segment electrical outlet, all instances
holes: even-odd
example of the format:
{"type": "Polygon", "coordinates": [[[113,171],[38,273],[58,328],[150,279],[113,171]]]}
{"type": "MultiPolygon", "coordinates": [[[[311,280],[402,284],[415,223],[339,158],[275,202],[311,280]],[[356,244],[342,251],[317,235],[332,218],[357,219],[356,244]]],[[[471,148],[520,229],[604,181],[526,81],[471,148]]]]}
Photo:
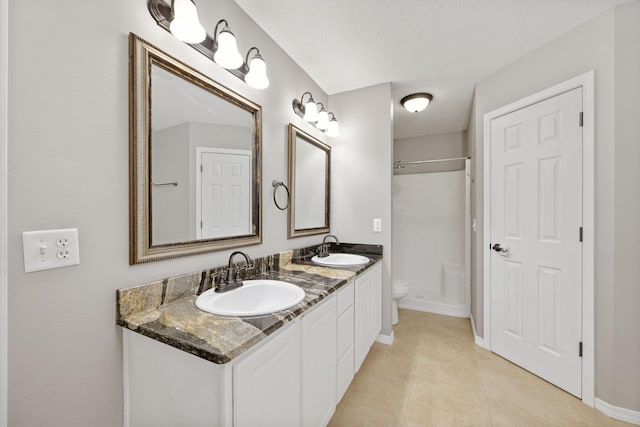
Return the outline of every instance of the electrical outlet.
{"type": "Polygon", "coordinates": [[[376,232],[382,232],[382,220],[379,218],[374,218],[373,221],[373,231],[376,232]]]}
{"type": "Polygon", "coordinates": [[[60,230],[48,230],[23,232],[23,247],[25,272],[31,272],[57,268],[70,266],[79,264],[79,252],[78,229],[62,229],[60,230]]]}

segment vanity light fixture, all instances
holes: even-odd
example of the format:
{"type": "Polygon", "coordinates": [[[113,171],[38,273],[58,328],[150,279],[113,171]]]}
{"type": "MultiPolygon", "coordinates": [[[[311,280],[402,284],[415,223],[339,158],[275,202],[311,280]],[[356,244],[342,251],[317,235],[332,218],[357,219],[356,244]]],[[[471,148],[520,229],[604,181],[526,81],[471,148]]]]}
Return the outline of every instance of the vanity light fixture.
{"type": "Polygon", "coordinates": [[[415,113],[419,112],[425,109],[433,99],[432,95],[428,93],[415,93],[406,96],[402,98],[400,102],[407,111],[415,113]]]}
{"type": "Polygon", "coordinates": [[[238,50],[236,38],[229,28],[228,22],[224,19],[219,20],[215,27],[213,37],[207,33],[199,22],[197,10],[193,0],[171,0],[170,5],[163,0],[148,0],[148,10],[158,25],[208,58],[212,60],[232,74],[256,89],[263,89],[269,86],[269,81],[266,75],[266,65],[258,49],[253,47],[249,50],[245,62],[238,50]],[[255,49],[256,54],[249,60],[250,53],[255,49]],[[219,32],[222,23],[224,24],[219,32]]]}
{"type": "Polygon", "coordinates": [[[293,109],[296,114],[302,116],[304,120],[308,122],[313,123],[317,122],[318,118],[318,113],[317,106],[310,92],[305,92],[301,97],[299,102],[296,98],[292,102],[293,109]],[[308,101],[304,104],[304,96],[308,94],[309,96],[308,101]]]}
{"type": "Polygon", "coordinates": [[[314,124],[317,129],[322,131],[326,131],[326,135],[330,137],[335,137],[339,136],[339,126],[334,114],[332,112],[328,112],[322,103],[316,103],[313,98],[312,94],[309,92],[304,92],[300,99],[293,99],[292,106],[295,113],[306,121],[314,124]],[[308,101],[304,102],[305,95],[309,95],[308,101]],[[318,105],[322,106],[318,112],[318,105]],[[328,116],[331,115],[331,120],[328,116]]]}
{"type": "Polygon", "coordinates": [[[170,23],[170,31],[175,37],[184,42],[189,43],[199,43],[205,40],[206,36],[206,31],[199,21],[197,11],[195,4],[192,0],[172,0],[172,4],[171,9],[173,18],[170,23]]]}
{"type": "Polygon", "coordinates": [[[339,124],[335,116],[332,112],[328,113],[332,116],[331,120],[329,122],[328,129],[326,133],[327,136],[332,137],[337,137],[340,135],[339,128],[339,124]]]}
{"type": "Polygon", "coordinates": [[[318,119],[316,124],[316,128],[323,131],[328,129],[329,127],[329,115],[327,111],[322,103],[318,103],[321,107],[320,111],[318,113],[318,119]]]}
{"type": "Polygon", "coordinates": [[[244,64],[247,70],[244,80],[250,86],[256,89],[264,89],[268,87],[270,82],[266,74],[266,64],[263,59],[258,48],[253,46],[247,53],[244,64]],[[249,61],[249,56],[254,49],[256,53],[249,61]]]}
{"type": "Polygon", "coordinates": [[[216,25],[214,30],[213,49],[214,52],[213,59],[217,64],[226,69],[235,69],[240,68],[243,64],[242,57],[238,50],[236,38],[229,28],[228,23],[225,19],[220,19],[216,25]],[[218,34],[218,29],[221,23],[225,23],[222,29],[218,34]]]}

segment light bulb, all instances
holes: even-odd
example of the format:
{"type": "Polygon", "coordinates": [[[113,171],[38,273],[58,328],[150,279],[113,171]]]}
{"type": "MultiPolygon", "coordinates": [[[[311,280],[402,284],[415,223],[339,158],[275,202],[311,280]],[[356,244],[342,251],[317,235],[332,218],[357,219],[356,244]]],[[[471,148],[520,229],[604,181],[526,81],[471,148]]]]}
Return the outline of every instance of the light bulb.
{"type": "Polygon", "coordinates": [[[238,69],[243,63],[243,59],[238,51],[236,38],[226,25],[221,32],[217,36],[217,49],[213,57],[214,61],[220,66],[227,69],[238,69]]]}
{"type": "Polygon", "coordinates": [[[318,115],[317,106],[313,98],[310,98],[308,102],[306,103],[305,108],[305,113],[303,119],[308,122],[317,122],[318,120],[318,115]]]}
{"type": "Polygon", "coordinates": [[[320,130],[327,130],[329,127],[329,117],[328,112],[323,107],[320,112],[318,114],[318,119],[316,124],[316,128],[320,130]]]}
{"type": "Polygon", "coordinates": [[[191,0],[175,0],[173,4],[173,15],[174,17],[170,24],[170,31],[175,37],[184,42],[192,44],[204,41],[206,37],[206,31],[200,23],[198,17],[196,6],[191,0]]]}
{"type": "Polygon", "coordinates": [[[329,123],[328,129],[326,135],[330,137],[336,137],[340,136],[339,127],[339,123],[335,118],[334,116],[329,123]]]}
{"type": "Polygon", "coordinates": [[[266,64],[262,58],[258,53],[257,55],[252,58],[249,64],[249,71],[245,77],[245,82],[250,86],[256,89],[266,89],[269,85],[269,80],[266,74],[266,64]]]}

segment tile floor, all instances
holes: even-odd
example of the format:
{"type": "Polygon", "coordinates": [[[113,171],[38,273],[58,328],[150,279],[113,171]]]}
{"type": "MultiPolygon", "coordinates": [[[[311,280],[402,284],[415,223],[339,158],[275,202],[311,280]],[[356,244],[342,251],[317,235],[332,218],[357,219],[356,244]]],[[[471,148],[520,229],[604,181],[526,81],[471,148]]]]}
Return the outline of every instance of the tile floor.
{"type": "Polygon", "coordinates": [[[333,416],[329,427],[350,426],[407,426],[590,426],[596,427],[632,425],[608,417],[599,411],[589,407],[576,398],[502,358],[474,344],[469,320],[408,310],[400,310],[400,322],[394,326],[395,341],[392,346],[375,343],[333,416]]]}

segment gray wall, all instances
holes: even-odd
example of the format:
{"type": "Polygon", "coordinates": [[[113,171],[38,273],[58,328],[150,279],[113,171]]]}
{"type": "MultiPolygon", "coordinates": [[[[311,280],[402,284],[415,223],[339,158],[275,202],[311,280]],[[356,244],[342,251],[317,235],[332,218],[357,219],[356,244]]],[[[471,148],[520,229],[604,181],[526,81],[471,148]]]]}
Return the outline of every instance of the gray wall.
{"type": "MultiPolygon", "coordinates": [[[[398,138],[394,140],[394,162],[403,161],[412,161],[442,159],[464,157],[468,155],[466,130],[446,133],[429,135],[407,138],[398,138]]],[[[401,169],[394,169],[394,174],[403,174],[447,171],[464,169],[465,165],[464,159],[460,161],[456,161],[436,163],[430,163],[419,165],[408,165],[401,169]]]]}
{"type": "Polygon", "coordinates": [[[640,170],[638,164],[640,154],[640,1],[616,7],[615,14],[615,242],[615,281],[613,311],[613,329],[609,333],[613,336],[612,381],[612,398],[610,403],[629,409],[640,410],[640,265],[638,261],[638,249],[640,245],[640,170]]]}
{"type": "Polygon", "coordinates": [[[152,241],[154,245],[191,240],[195,239],[195,230],[192,226],[195,221],[190,214],[195,208],[190,209],[190,195],[193,191],[190,187],[191,178],[193,167],[190,161],[189,133],[189,123],[184,123],[152,132],[153,152],[151,164],[151,182],[157,184],[177,182],[178,186],[152,186],[151,194],[152,202],[152,241]]]}
{"type": "Polygon", "coordinates": [[[383,274],[383,319],[382,334],[391,335],[391,265],[392,249],[391,245],[392,219],[391,193],[393,136],[391,84],[381,84],[375,86],[330,96],[329,110],[334,112],[340,123],[341,139],[332,146],[332,173],[331,218],[332,230],[344,242],[358,242],[384,245],[383,274]],[[382,233],[372,232],[372,218],[382,218],[382,233]]]}
{"type": "Polygon", "coordinates": [[[640,385],[637,362],[640,358],[640,335],[637,328],[640,321],[637,279],[639,271],[637,259],[638,233],[637,219],[640,215],[637,184],[640,177],[637,166],[638,152],[638,110],[637,101],[639,80],[638,51],[640,44],[637,25],[640,20],[640,7],[637,1],[609,11],[525,56],[477,83],[469,131],[470,152],[473,158],[472,169],[476,183],[472,188],[472,206],[479,225],[474,247],[473,315],[479,335],[483,336],[482,307],[483,194],[482,121],[485,113],[590,70],[595,70],[595,97],[596,101],[595,124],[595,271],[596,397],[614,405],[640,411],[640,385]]]}
{"type": "MultiPolygon", "coordinates": [[[[115,325],[115,289],[227,263],[230,250],[129,267],[128,134],[128,33],[132,31],[177,58],[263,106],[263,244],[245,249],[254,258],[290,248],[320,243],[322,235],[288,240],[286,212],[278,210],[271,201],[271,179],[287,180],[287,125],[290,121],[325,141],[324,136],[303,122],[291,111],[291,101],[309,89],[317,101],[327,103],[327,95],[231,0],[198,3],[201,20],[210,32],[219,18],[226,18],[237,37],[243,54],[253,45],[258,46],[269,67],[271,87],[264,91],[254,90],[157,26],[147,10],[146,0],[114,0],[100,8],[95,2],[70,0],[60,3],[31,0],[10,1],[9,116],[9,210],[8,214],[9,338],[9,426],[119,426],[122,421],[122,353],[120,328],[115,325]],[[23,231],[78,226],[80,242],[80,265],[74,267],[24,274],[21,235],[23,231]]],[[[337,118],[347,121],[347,112],[337,118]]]]}

